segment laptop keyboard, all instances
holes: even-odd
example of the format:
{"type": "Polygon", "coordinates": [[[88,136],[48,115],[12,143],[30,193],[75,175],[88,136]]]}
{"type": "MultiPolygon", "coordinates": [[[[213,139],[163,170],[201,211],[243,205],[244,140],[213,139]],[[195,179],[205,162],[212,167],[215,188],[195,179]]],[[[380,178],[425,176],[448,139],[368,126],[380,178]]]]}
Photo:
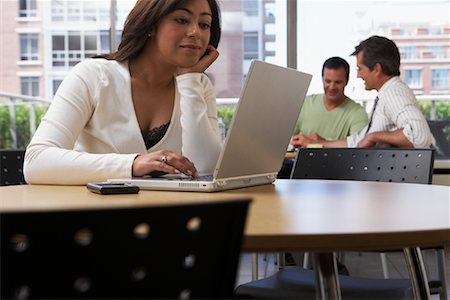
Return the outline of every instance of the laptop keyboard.
{"type": "Polygon", "coordinates": [[[185,178],[181,178],[181,180],[186,181],[213,181],[213,175],[202,175],[204,176],[200,176],[196,178],[190,177],[185,178]]]}

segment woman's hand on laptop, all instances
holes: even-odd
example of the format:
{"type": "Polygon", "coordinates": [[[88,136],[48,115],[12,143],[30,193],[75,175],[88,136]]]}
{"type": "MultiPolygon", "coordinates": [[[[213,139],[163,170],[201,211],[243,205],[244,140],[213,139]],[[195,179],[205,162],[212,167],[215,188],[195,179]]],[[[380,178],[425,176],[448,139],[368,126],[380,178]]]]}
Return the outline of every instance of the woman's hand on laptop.
{"type": "Polygon", "coordinates": [[[138,155],[133,161],[132,170],[132,176],[137,177],[143,176],[155,172],[161,172],[171,174],[178,174],[182,173],[188,176],[198,177],[198,173],[193,163],[187,158],[183,156],[173,152],[166,150],[161,150],[150,153],[138,155]]]}

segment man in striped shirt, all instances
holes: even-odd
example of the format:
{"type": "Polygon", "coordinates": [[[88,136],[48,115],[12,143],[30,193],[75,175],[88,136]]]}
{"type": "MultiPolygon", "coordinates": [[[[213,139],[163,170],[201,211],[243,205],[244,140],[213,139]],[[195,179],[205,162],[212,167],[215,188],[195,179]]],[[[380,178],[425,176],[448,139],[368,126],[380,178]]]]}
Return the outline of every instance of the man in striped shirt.
{"type": "Polygon", "coordinates": [[[311,137],[304,137],[300,143],[302,147],[306,147],[310,144],[320,144],[324,147],[378,147],[389,146],[413,148],[429,147],[432,143],[433,138],[427,122],[420,110],[413,91],[400,79],[400,55],[397,47],[394,42],[384,37],[373,36],[360,43],[352,54],[357,57],[358,77],[364,80],[366,90],[377,89],[378,95],[368,125],[360,131],[344,139],[332,141],[326,140],[319,136],[311,137]]]}

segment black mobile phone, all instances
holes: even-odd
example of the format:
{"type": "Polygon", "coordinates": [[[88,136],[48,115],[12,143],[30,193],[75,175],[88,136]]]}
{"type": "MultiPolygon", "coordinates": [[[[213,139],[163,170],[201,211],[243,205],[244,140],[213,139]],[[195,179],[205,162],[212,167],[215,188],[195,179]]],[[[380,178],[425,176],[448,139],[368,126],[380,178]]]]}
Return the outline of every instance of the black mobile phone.
{"type": "Polygon", "coordinates": [[[88,183],[86,186],[89,191],[96,193],[105,195],[110,194],[135,194],[139,192],[139,187],[128,183],[115,183],[103,182],[99,182],[97,183],[88,183]]]}

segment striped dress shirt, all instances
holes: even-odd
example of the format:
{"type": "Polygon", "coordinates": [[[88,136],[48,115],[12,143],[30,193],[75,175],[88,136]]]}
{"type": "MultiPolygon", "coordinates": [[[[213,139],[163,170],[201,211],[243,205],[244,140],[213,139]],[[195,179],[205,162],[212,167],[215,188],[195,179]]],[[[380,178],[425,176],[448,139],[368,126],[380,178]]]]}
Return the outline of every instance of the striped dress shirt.
{"type": "MultiPolygon", "coordinates": [[[[378,92],[378,104],[371,117],[371,125],[367,134],[374,132],[385,131],[393,131],[399,129],[403,129],[404,136],[417,148],[429,147],[432,143],[433,139],[429,126],[419,107],[413,92],[397,75],[389,80],[382,86],[378,92]]],[[[365,138],[368,127],[367,126],[357,133],[348,137],[347,140],[348,147],[357,147],[358,142],[365,138]]]]}

